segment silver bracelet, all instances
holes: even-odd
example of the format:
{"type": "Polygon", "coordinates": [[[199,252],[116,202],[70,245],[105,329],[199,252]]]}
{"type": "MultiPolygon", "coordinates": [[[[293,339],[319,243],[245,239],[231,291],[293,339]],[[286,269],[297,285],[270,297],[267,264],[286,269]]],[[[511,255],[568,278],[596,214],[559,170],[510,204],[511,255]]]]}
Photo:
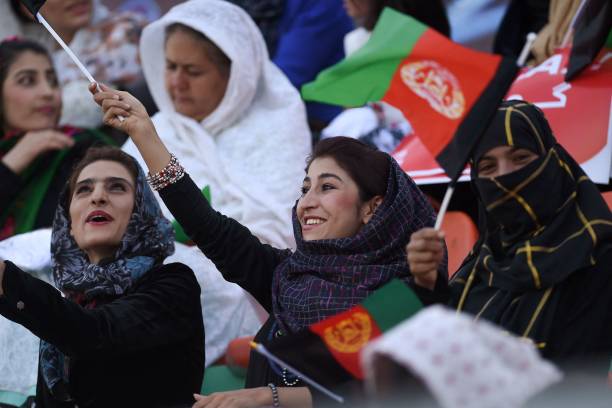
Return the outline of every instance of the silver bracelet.
{"type": "Polygon", "coordinates": [[[267,386],[271,389],[272,395],[272,406],[275,408],[279,408],[280,406],[280,402],[277,388],[274,383],[269,383],[267,386]]]}
{"type": "Polygon", "coordinates": [[[148,174],[146,178],[149,184],[153,190],[158,191],[166,187],[179,181],[183,177],[185,173],[184,168],[179,164],[178,160],[174,154],[170,154],[171,158],[169,163],[160,171],[154,174],[148,174]]]}

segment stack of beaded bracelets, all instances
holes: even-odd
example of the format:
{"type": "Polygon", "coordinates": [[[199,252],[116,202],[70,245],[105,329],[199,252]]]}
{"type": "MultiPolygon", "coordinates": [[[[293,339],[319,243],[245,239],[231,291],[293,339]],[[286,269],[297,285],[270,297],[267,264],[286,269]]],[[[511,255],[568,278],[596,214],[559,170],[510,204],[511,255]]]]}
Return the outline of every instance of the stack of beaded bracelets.
{"type": "Polygon", "coordinates": [[[160,171],[158,173],[152,174],[149,173],[146,178],[149,184],[153,190],[158,191],[170,185],[175,183],[181,179],[185,173],[184,168],[179,164],[178,160],[174,154],[171,154],[171,159],[169,163],[160,171]]]}
{"type": "Polygon", "coordinates": [[[280,402],[277,388],[274,383],[269,383],[268,386],[271,390],[272,394],[272,407],[276,408],[280,407],[280,402]]]}

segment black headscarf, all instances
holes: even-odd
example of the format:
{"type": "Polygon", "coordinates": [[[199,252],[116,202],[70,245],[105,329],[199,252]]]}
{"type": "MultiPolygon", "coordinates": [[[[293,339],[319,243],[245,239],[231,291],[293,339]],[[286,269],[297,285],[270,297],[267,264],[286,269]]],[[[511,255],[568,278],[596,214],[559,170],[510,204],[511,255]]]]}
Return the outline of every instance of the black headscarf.
{"type": "MultiPolygon", "coordinates": [[[[466,311],[495,322],[511,332],[531,339],[544,350],[548,341],[560,295],[558,288],[564,281],[597,265],[599,260],[612,251],[612,214],[597,188],[563,147],[557,143],[543,114],[536,106],[522,101],[503,102],[481,142],[472,155],[472,182],[478,196],[481,216],[480,237],[472,252],[450,284],[453,291],[452,303],[460,310],[466,311]],[[477,177],[478,162],[487,151],[498,146],[514,146],[531,150],[539,156],[536,160],[514,172],[491,179],[477,177]]],[[[611,273],[610,267],[599,267],[597,273],[611,273]]]]}

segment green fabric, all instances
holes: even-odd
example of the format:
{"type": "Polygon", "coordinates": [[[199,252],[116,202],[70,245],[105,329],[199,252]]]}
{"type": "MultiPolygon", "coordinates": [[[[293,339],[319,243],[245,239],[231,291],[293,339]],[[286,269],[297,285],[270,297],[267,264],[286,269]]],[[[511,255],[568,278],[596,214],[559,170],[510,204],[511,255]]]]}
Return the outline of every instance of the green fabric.
{"type": "Polygon", "coordinates": [[[413,47],[428,27],[410,17],[389,8],[385,8],[368,42],[360,49],[339,63],[321,72],[314,82],[304,85],[302,89],[302,95],[305,100],[311,100],[344,106],[360,106],[368,102],[380,100],[388,89],[394,74],[398,66],[412,51],[413,47]]]}
{"type": "Polygon", "coordinates": [[[26,401],[27,397],[35,395],[36,389],[34,385],[29,391],[27,395],[25,395],[8,391],[0,391],[0,403],[8,404],[16,406],[20,406],[26,401]]]}
{"type": "MultiPolygon", "coordinates": [[[[175,233],[175,241],[182,243],[187,243],[191,241],[190,237],[186,234],[184,230],[177,220],[173,220],[172,223],[175,233]]],[[[206,185],[201,191],[203,196],[204,196],[210,205],[211,202],[211,193],[210,186],[206,185]]]]}
{"type": "MultiPolygon", "coordinates": [[[[0,227],[4,225],[9,217],[14,217],[15,225],[14,234],[18,234],[28,232],[33,229],[40,207],[47,193],[49,187],[58,169],[71,149],[63,149],[55,154],[49,166],[45,169],[40,169],[41,164],[41,160],[37,159],[21,174],[21,178],[25,181],[25,186],[10,206],[4,211],[0,217],[0,227]]],[[[115,145],[112,139],[108,137],[101,132],[96,130],[85,130],[74,135],[75,143],[88,138],[98,139],[104,144],[111,145],[115,145]]],[[[11,139],[0,142],[0,152],[7,152],[11,150],[19,140],[19,138],[11,138],[11,139]]]]}
{"type": "Polygon", "coordinates": [[[206,368],[204,379],[201,390],[201,395],[208,395],[214,392],[219,392],[235,390],[244,388],[245,382],[245,375],[241,375],[231,369],[226,365],[213,365],[206,368]]]}
{"type": "Polygon", "coordinates": [[[414,292],[400,280],[395,279],[385,285],[364,300],[362,305],[370,314],[375,321],[382,332],[387,331],[401,322],[409,318],[424,307],[414,292]]]}

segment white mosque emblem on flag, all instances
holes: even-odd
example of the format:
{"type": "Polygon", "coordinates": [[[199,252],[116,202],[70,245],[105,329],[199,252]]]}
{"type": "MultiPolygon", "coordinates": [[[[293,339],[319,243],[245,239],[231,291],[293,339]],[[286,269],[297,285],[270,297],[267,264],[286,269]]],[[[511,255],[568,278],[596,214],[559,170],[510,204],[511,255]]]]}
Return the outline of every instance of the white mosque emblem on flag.
{"type": "Polygon", "coordinates": [[[400,75],[404,84],[410,88],[415,94],[427,101],[432,108],[444,116],[450,119],[457,119],[462,117],[465,111],[465,98],[455,75],[443,66],[434,61],[429,60],[425,60],[406,64],[400,68],[400,75]]]}

